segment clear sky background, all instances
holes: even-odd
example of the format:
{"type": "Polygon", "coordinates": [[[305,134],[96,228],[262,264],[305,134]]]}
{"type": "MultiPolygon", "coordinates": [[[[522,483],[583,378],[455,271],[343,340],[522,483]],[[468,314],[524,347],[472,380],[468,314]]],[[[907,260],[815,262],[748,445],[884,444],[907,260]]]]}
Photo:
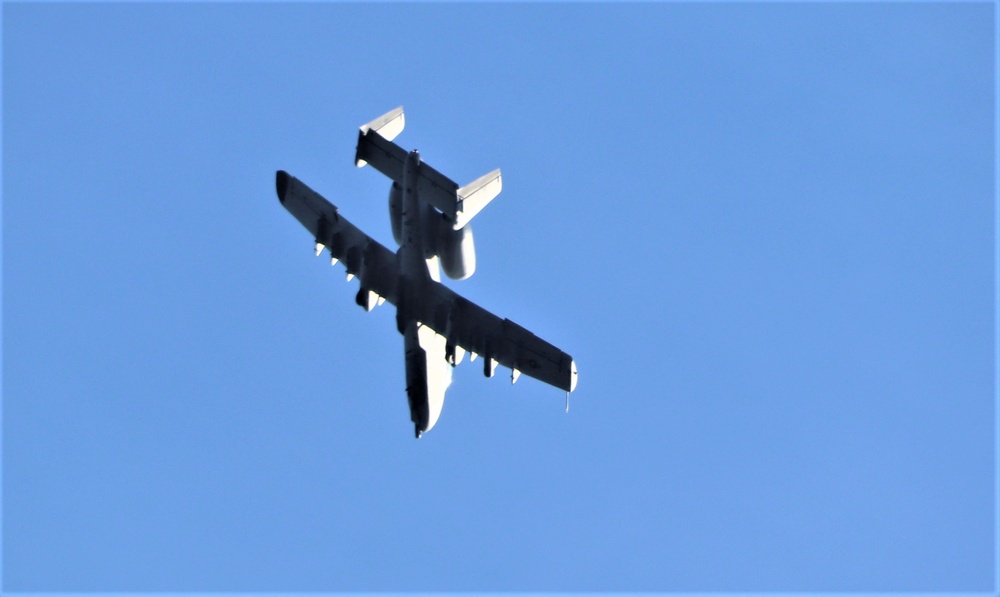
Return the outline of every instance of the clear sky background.
{"type": "Polygon", "coordinates": [[[719,591],[991,591],[995,587],[994,234],[994,4],[519,4],[85,5],[3,4],[3,588],[8,591],[171,590],[237,591],[486,590],[719,591]],[[500,166],[504,191],[474,222],[479,271],[451,288],[570,352],[580,365],[580,383],[566,416],[563,393],[534,380],[483,379],[480,364],[459,366],[438,426],[415,441],[404,392],[403,348],[390,305],[366,314],[353,303],[357,283],[312,254],[313,239],[275,199],[274,172],[283,168],[326,196],[354,223],[391,248],[386,177],[352,164],[358,126],[401,104],[408,123],[398,142],[462,185],[500,166]]]}

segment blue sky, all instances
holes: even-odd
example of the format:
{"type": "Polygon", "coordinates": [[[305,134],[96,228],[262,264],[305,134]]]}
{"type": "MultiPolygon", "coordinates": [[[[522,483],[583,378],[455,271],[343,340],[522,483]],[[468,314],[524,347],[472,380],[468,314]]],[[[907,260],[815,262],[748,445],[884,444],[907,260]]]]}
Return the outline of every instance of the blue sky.
{"type": "Polygon", "coordinates": [[[8,591],[342,591],[992,591],[995,587],[995,4],[219,4],[87,5],[5,3],[3,7],[3,588],[8,591]],[[436,428],[414,441],[404,392],[403,351],[391,306],[366,314],[352,302],[357,285],[311,253],[312,239],[275,199],[274,171],[285,169],[327,197],[354,223],[390,247],[386,178],[352,163],[357,126],[398,105],[406,107],[407,127],[397,141],[461,184],[500,166],[505,190],[475,221],[478,273],[451,288],[534,331],[576,357],[581,381],[566,416],[562,393],[533,380],[484,379],[478,366],[460,366],[436,428]]]}

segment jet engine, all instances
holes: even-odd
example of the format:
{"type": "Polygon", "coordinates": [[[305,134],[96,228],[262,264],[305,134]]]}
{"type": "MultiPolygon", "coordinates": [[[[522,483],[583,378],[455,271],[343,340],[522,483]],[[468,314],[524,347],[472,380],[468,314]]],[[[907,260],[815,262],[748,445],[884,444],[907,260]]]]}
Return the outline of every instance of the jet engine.
{"type": "Polygon", "coordinates": [[[437,244],[437,253],[441,260],[442,269],[450,279],[461,280],[468,278],[475,272],[476,260],[473,236],[471,225],[467,225],[457,231],[442,225],[437,244]]]}
{"type": "MultiPolygon", "coordinates": [[[[461,280],[470,277],[475,271],[476,263],[473,237],[471,225],[467,224],[459,230],[455,230],[451,221],[443,213],[429,207],[423,215],[427,220],[422,227],[426,236],[423,241],[425,259],[436,256],[440,258],[442,270],[450,279],[461,280]]],[[[398,183],[393,182],[389,194],[389,213],[393,237],[397,244],[403,245],[402,222],[402,189],[398,183]]]]}
{"type": "Polygon", "coordinates": [[[472,230],[469,224],[458,230],[454,229],[451,222],[440,212],[432,210],[430,220],[423,228],[428,237],[424,239],[425,258],[430,258],[436,255],[440,258],[442,270],[450,279],[461,280],[469,277],[475,272],[476,262],[472,230]]]}

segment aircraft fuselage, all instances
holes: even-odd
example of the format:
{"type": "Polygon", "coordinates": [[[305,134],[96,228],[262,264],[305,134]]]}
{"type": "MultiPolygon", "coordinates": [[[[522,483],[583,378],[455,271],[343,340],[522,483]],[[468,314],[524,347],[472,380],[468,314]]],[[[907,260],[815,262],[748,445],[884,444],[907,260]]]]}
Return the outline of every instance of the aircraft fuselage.
{"type": "Polygon", "coordinates": [[[451,367],[445,360],[431,356],[441,352],[445,340],[428,327],[421,324],[412,314],[425,312],[418,302],[427,294],[426,287],[431,281],[438,281],[437,257],[425,258],[425,225],[435,213],[432,207],[420,201],[417,182],[421,163],[419,153],[415,150],[408,154],[403,168],[401,225],[402,243],[397,253],[401,286],[397,308],[397,326],[404,339],[407,394],[416,438],[435,424],[443,407],[444,393],[451,380],[451,367]]]}

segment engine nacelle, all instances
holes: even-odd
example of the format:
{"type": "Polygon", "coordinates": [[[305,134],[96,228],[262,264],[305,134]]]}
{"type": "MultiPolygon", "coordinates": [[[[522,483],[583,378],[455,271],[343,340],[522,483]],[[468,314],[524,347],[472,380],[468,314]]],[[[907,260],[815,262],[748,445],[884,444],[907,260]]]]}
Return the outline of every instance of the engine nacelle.
{"type": "Polygon", "coordinates": [[[389,207],[390,219],[393,237],[397,245],[402,245],[402,200],[401,187],[398,182],[393,182],[389,194],[389,207]]]}
{"type": "MultiPolygon", "coordinates": [[[[423,243],[424,257],[428,259],[436,255],[440,258],[442,269],[449,278],[457,280],[466,279],[474,273],[476,264],[473,234],[469,224],[458,230],[454,230],[453,223],[442,214],[427,205],[426,210],[422,212],[424,236],[423,243]]],[[[393,237],[398,246],[403,244],[402,216],[403,208],[402,189],[399,183],[393,182],[389,194],[389,213],[393,237]]]]}
{"type": "Polygon", "coordinates": [[[439,230],[439,235],[436,243],[437,253],[440,258],[442,269],[449,278],[457,280],[465,279],[473,275],[476,267],[476,260],[473,236],[471,226],[467,225],[457,231],[447,226],[442,226],[439,230]]]}

